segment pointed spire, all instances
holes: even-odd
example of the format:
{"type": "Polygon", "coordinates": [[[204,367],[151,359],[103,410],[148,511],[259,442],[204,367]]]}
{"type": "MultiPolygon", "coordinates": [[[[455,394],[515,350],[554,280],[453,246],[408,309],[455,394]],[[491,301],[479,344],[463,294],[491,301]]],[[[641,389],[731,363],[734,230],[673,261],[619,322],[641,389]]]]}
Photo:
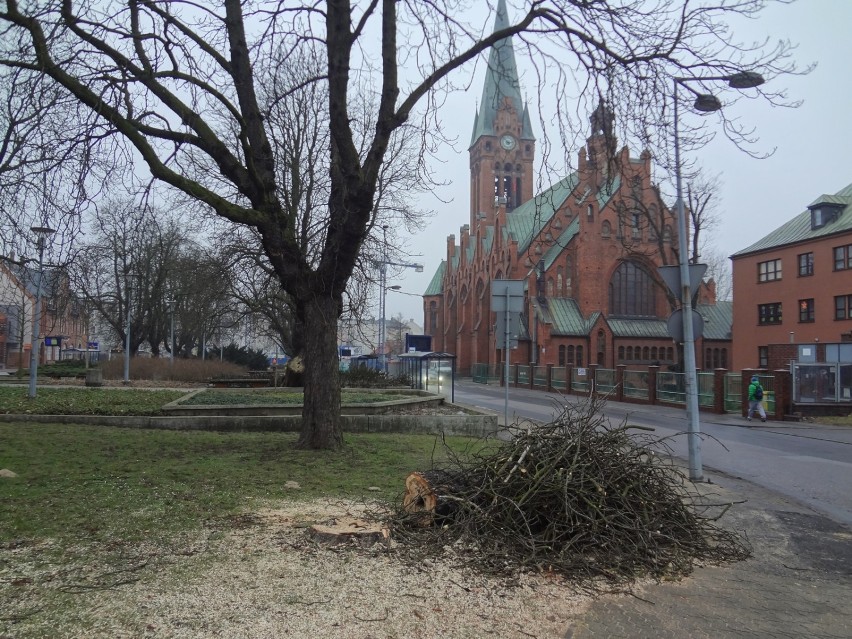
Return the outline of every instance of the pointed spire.
{"type": "MultiPolygon", "coordinates": [[[[494,124],[497,112],[506,98],[510,99],[519,117],[523,117],[522,139],[534,139],[531,128],[528,124],[528,113],[522,100],[516,62],[511,36],[496,42],[490,50],[480,108],[477,112],[471,142],[471,146],[481,135],[495,135],[494,124]]],[[[510,25],[505,0],[499,0],[494,25],[493,33],[506,28],[510,25]]]]}

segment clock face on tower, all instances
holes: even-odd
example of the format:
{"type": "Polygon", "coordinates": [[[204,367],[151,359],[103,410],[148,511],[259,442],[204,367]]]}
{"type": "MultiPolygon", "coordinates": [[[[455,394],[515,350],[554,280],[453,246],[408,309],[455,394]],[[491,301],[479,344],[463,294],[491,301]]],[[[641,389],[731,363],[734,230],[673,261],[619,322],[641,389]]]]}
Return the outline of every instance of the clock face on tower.
{"type": "Polygon", "coordinates": [[[516,143],[515,139],[510,135],[503,135],[500,141],[502,148],[506,150],[511,150],[515,147],[516,143]]]}

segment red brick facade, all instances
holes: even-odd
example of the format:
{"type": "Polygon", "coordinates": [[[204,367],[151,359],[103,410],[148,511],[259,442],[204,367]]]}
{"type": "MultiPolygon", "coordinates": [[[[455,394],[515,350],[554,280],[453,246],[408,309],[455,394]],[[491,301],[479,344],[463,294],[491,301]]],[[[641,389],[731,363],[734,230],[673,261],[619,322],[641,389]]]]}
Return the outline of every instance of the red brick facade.
{"type": "Polygon", "coordinates": [[[816,346],[818,358],[823,355],[823,344],[848,341],[852,335],[852,238],[852,205],[843,205],[844,199],[852,203],[852,184],[834,196],[823,196],[834,216],[828,223],[814,224],[820,199],[806,211],[774,231],[754,245],[732,256],[732,268],[734,296],[733,329],[736,341],[733,368],[788,368],[790,361],[798,359],[798,345],[816,346]],[[844,304],[843,314],[836,306],[840,301],[844,304]]]}

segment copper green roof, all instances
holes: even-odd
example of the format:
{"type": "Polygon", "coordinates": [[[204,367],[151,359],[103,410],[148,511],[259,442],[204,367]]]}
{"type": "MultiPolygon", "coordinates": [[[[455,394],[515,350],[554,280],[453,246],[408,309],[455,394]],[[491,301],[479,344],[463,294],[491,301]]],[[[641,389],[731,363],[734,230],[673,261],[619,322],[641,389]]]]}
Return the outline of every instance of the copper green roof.
{"type": "Polygon", "coordinates": [[[519,254],[525,252],[532,240],[540,231],[567,199],[577,184],[577,174],[573,173],[555,184],[543,192],[524,203],[507,214],[507,224],[503,228],[504,238],[507,242],[513,239],[517,241],[519,254]]]}
{"type": "Polygon", "coordinates": [[[639,338],[670,339],[666,321],[651,318],[645,319],[611,318],[607,318],[607,322],[615,338],[639,338]]]}
{"type": "Polygon", "coordinates": [[[436,295],[440,295],[443,293],[442,284],[447,265],[446,261],[442,261],[438,267],[433,277],[423,295],[425,296],[436,295]]]}
{"type": "MultiPolygon", "coordinates": [[[[490,50],[481,102],[476,115],[471,140],[471,146],[482,135],[495,135],[494,124],[497,112],[506,97],[510,99],[517,113],[522,119],[521,139],[534,140],[529,113],[522,100],[516,62],[511,37],[496,42],[490,50]]],[[[499,0],[493,32],[504,29],[510,25],[505,0],[499,0]]]]}
{"type": "Polygon", "coordinates": [[[600,316],[600,312],[595,312],[588,318],[584,318],[574,298],[548,298],[546,304],[541,304],[537,301],[534,301],[538,315],[542,320],[552,326],[551,335],[578,336],[588,336],[594,324],[600,316]]]}
{"type": "Polygon", "coordinates": [[[703,335],[704,339],[713,340],[732,340],[733,304],[731,301],[718,301],[712,305],[698,304],[694,309],[704,317],[704,326],[703,335]]]}
{"type": "Polygon", "coordinates": [[[599,209],[603,209],[612,197],[618,190],[621,184],[621,176],[617,174],[613,180],[604,182],[596,195],[596,197],[599,209]]]}
{"type": "Polygon", "coordinates": [[[843,210],[839,211],[837,219],[816,229],[811,227],[811,210],[806,210],[748,247],[733,254],[732,258],[740,257],[748,254],[777,248],[825,236],[852,231],[852,183],[832,196],[821,196],[810,207],[823,203],[846,206],[843,210]]]}
{"type": "Polygon", "coordinates": [[[579,218],[575,217],[568,225],[545,254],[543,258],[545,269],[549,269],[555,261],[562,253],[573,238],[579,231],[579,218]]]}

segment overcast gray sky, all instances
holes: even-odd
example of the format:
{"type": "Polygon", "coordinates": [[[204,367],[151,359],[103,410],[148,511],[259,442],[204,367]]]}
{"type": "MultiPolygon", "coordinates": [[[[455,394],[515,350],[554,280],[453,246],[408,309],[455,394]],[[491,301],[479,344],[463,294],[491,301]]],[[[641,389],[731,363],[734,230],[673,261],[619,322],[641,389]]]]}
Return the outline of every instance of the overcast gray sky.
{"type": "MultiPolygon", "coordinates": [[[[721,135],[696,154],[699,163],[707,175],[719,174],[722,186],[718,206],[720,224],[711,241],[726,256],[744,248],[803,211],[819,194],[836,192],[852,182],[852,70],[846,54],[852,22],[852,0],[801,0],[791,5],[770,6],[758,21],[749,21],[735,28],[740,40],[759,39],[767,35],[776,40],[786,38],[799,45],[795,56],[800,69],[815,61],[817,67],[807,76],[782,77],[791,100],[805,100],[798,109],[773,108],[760,101],[744,101],[737,106],[737,115],[756,126],[760,141],[754,150],[766,152],[777,149],[772,157],[760,160],[749,157],[721,135]]],[[[387,284],[402,286],[402,292],[390,291],[387,296],[387,318],[402,314],[422,324],[422,295],[446,251],[446,235],[456,234],[469,217],[468,164],[467,146],[473,121],[475,105],[480,96],[484,70],[481,64],[469,92],[454,95],[445,105],[441,114],[445,127],[460,139],[454,150],[446,146],[433,168],[437,176],[452,183],[437,192],[440,199],[453,201],[445,205],[433,197],[423,198],[423,207],[435,210],[426,230],[409,241],[414,260],[426,265],[423,274],[408,269],[387,284]]],[[[534,100],[536,89],[522,78],[523,90],[534,100]]],[[[522,74],[525,62],[517,46],[519,68],[522,74]]],[[[641,149],[630,149],[636,157],[641,149]]]]}

